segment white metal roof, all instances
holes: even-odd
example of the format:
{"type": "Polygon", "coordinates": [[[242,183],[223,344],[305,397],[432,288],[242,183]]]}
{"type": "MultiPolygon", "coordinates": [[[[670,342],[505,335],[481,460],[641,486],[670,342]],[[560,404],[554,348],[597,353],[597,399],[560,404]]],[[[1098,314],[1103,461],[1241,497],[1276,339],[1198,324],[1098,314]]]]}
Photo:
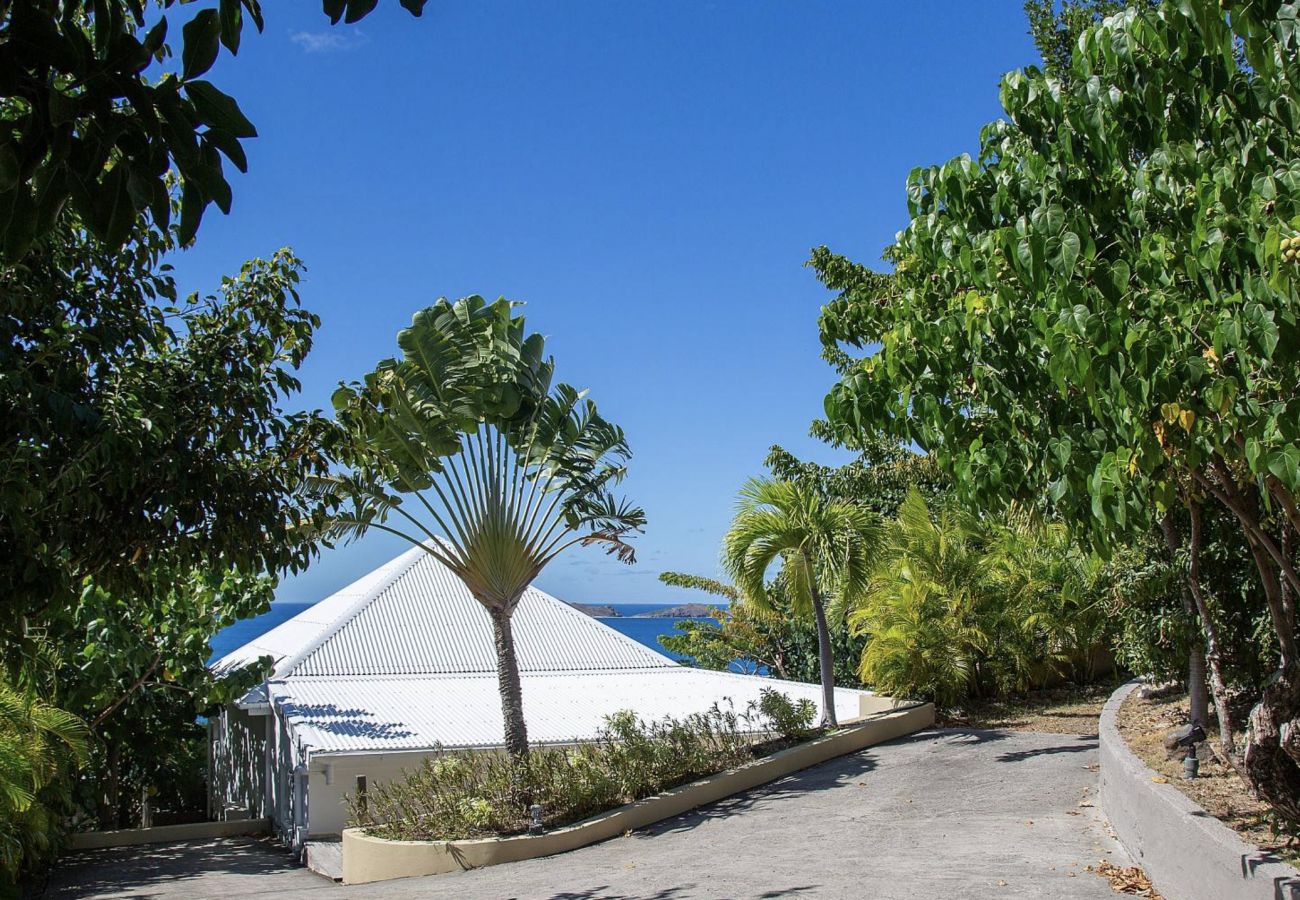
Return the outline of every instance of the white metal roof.
{"type": "MultiPolygon", "coordinates": [[[[494,641],[489,616],[453,573],[418,546],[216,662],[213,668],[223,672],[270,654],[277,661],[272,677],[496,673],[494,641]]],[[[532,586],[521,599],[511,622],[521,672],[655,668],[675,665],[671,660],[532,586]]]]}
{"type": "MultiPolygon", "coordinates": [[[[271,684],[272,696],[302,745],[313,753],[397,752],[435,748],[502,746],[503,726],[495,674],[465,675],[344,678],[294,678],[271,684]]],[[[523,702],[530,743],[566,743],[594,738],[604,724],[605,717],[621,710],[631,710],[647,721],[707,711],[714,703],[742,714],[765,688],[773,688],[795,699],[806,698],[820,705],[820,686],[676,666],[664,668],[607,672],[526,674],[521,677],[523,702]]],[[[842,721],[859,717],[862,691],[836,689],[836,714],[842,721]]],[[[762,730],[756,724],[742,730],[762,730]]]]}

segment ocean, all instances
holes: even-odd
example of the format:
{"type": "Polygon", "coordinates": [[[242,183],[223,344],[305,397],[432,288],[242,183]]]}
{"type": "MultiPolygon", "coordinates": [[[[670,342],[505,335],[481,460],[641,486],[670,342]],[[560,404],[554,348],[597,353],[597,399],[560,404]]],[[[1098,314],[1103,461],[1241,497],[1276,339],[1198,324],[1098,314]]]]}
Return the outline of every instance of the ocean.
{"type": "MultiPolygon", "coordinates": [[[[669,603],[647,604],[626,604],[609,604],[621,614],[616,617],[597,617],[600,621],[639,642],[671,658],[682,660],[687,658],[669,652],[658,643],[658,636],[674,634],[676,623],[686,619],[658,618],[635,618],[639,615],[673,605],[669,603]]],[[[218,658],[241,646],[308,608],[312,603],[276,602],[268,612],[256,617],[238,622],[222,630],[211,641],[212,659],[218,658]]]]}

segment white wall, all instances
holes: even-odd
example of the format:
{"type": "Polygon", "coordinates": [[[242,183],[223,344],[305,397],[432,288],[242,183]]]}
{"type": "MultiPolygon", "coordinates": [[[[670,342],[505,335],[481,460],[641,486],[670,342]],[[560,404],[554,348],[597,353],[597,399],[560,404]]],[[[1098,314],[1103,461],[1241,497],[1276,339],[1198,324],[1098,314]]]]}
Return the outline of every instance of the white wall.
{"type": "Polygon", "coordinates": [[[264,716],[254,716],[233,706],[222,709],[209,719],[209,816],[220,821],[228,818],[232,809],[249,818],[261,818],[267,816],[265,783],[266,763],[266,724],[264,716]]]}
{"type": "Polygon", "coordinates": [[[425,757],[435,755],[432,751],[412,751],[400,753],[313,756],[308,767],[308,810],[309,832],[311,837],[337,835],[347,826],[348,810],[344,797],[355,793],[357,776],[366,775],[369,786],[401,777],[403,771],[417,768],[425,757]],[[328,785],[326,766],[331,767],[328,785]]]}

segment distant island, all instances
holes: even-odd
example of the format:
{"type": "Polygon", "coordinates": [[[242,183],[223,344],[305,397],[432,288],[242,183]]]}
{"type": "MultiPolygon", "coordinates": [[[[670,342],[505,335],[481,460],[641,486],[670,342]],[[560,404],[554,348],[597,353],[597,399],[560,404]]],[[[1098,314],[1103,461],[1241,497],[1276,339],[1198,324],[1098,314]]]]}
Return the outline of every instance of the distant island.
{"type": "Polygon", "coordinates": [[[658,618],[704,618],[709,617],[712,606],[708,604],[696,603],[687,603],[641,614],[645,617],[658,618]]]}
{"type": "Polygon", "coordinates": [[[570,606],[590,616],[597,617],[621,617],[621,615],[614,607],[607,605],[586,604],[580,603],[569,603],[570,606]]]}
{"type": "MultiPolygon", "coordinates": [[[[699,603],[688,603],[636,614],[629,618],[705,618],[709,617],[712,605],[699,603]]],[[[614,617],[623,618],[623,614],[615,607],[611,605],[570,603],[572,607],[590,616],[609,618],[614,617]]]]}

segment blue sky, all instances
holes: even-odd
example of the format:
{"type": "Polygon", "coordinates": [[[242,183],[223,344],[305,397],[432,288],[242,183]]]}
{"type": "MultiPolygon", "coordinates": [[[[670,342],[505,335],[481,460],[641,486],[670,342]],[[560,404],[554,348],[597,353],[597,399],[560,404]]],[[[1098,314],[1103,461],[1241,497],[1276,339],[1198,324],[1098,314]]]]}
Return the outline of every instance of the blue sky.
{"type": "MultiPolygon", "coordinates": [[[[246,34],[239,57],[218,63],[211,80],[237,97],[261,134],[249,144],[250,174],[230,173],[236,199],[230,217],[210,209],[195,247],[175,260],[183,289],[208,291],[244,260],[290,245],[307,262],[303,301],[324,320],[305,370],[302,406],[325,407],[338,380],[357,378],[395,350],[395,333],[433,299],[478,293],[527,301],[528,326],[547,335],[559,378],[589,389],[605,415],[625,428],[635,454],[624,490],[650,517],[635,567],[624,567],[594,550],[575,550],[542,573],[539,586],[572,602],[672,602],[694,598],[656,582],[665,568],[718,575],[718,546],[741,482],[757,473],[772,442],[827,463],[844,457],[805,436],[833,376],[820,358],[815,317],[827,295],[804,264],[810,248],[821,243],[871,263],[905,223],[904,181],[911,168],[975,150],[980,126],[998,116],[997,85],[1003,72],[1036,61],[1018,0],[985,3],[757,2],[458,2],[435,0],[418,20],[388,0],[357,27],[329,26],[316,0],[266,4],[267,31],[246,34]]],[[[396,539],[378,533],[326,554],[308,573],[285,581],[280,600],[318,600],[404,549],[396,539]]]]}

